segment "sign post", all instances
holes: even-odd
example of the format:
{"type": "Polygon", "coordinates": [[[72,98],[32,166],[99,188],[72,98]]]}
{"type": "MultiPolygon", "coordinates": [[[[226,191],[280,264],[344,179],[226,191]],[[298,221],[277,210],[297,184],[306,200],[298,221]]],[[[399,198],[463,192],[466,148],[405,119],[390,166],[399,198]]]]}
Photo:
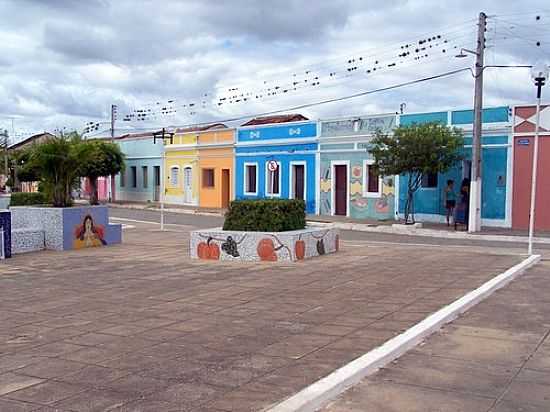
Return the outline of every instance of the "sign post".
{"type": "Polygon", "coordinates": [[[272,160],[271,159],[268,163],[268,171],[270,172],[271,176],[271,193],[272,197],[274,195],[275,179],[275,170],[276,172],[278,168],[278,164],[276,161],[272,160]]]}

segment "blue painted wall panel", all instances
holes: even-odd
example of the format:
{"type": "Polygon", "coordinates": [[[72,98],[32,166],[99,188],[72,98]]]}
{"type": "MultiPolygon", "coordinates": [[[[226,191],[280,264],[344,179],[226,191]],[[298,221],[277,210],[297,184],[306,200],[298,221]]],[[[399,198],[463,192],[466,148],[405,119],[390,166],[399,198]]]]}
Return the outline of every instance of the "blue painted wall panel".
{"type": "Polygon", "coordinates": [[[262,141],[280,139],[298,139],[315,137],[317,133],[317,124],[313,122],[309,123],[299,123],[280,126],[267,126],[263,127],[238,129],[237,140],[239,142],[262,141]]]}
{"type": "Polygon", "coordinates": [[[290,163],[293,161],[302,161],[306,163],[306,209],[307,213],[315,213],[316,191],[316,185],[315,154],[311,154],[280,154],[276,156],[259,155],[239,156],[236,159],[236,171],[235,175],[236,199],[259,199],[268,197],[266,194],[266,163],[270,160],[275,160],[281,163],[281,194],[280,198],[290,198],[290,163]],[[244,195],[244,163],[257,163],[258,172],[257,189],[257,196],[244,195]]]}
{"type": "Polygon", "coordinates": [[[310,143],[306,144],[299,144],[277,145],[262,145],[244,146],[236,147],[234,151],[238,154],[259,153],[290,153],[302,151],[312,151],[317,150],[318,143],[310,143]]]}
{"type": "Polygon", "coordinates": [[[418,114],[400,115],[400,125],[410,125],[414,123],[421,124],[423,123],[436,122],[447,124],[447,116],[448,116],[447,112],[435,112],[431,113],[424,113],[418,114]]]}
{"type": "MultiPolygon", "coordinates": [[[[506,183],[508,153],[506,147],[500,148],[482,148],[482,218],[491,219],[505,219],[507,181],[506,183]]],[[[455,181],[455,190],[458,196],[463,174],[463,165],[459,164],[443,174],[438,174],[438,188],[421,188],[415,193],[414,200],[416,213],[424,214],[445,215],[444,198],[443,192],[446,186],[447,180],[451,179],[455,181]]],[[[403,214],[406,199],[408,178],[401,176],[399,180],[399,212],[403,214]]],[[[464,149],[465,160],[471,159],[471,148],[464,149]]]]}
{"type": "MultiPolygon", "coordinates": [[[[507,122],[509,119],[509,107],[498,107],[496,108],[491,108],[483,109],[482,116],[482,122],[484,123],[507,122]]],[[[469,124],[473,124],[473,110],[463,110],[459,111],[453,111],[451,115],[451,123],[454,125],[469,124]]]]}

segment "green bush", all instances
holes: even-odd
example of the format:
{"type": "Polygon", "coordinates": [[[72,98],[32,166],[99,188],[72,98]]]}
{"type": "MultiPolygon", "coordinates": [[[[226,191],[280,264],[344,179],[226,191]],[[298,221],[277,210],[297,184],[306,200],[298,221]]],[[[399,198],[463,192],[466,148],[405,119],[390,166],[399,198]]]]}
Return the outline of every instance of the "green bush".
{"type": "Polygon", "coordinates": [[[47,200],[44,194],[39,192],[30,193],[22,192],[16,192],[11,194],[10,206],[18,206],[37,205],[46,204],[47,200]]]}
{"type": "Polygon", "coordinates": [[[265,200],[239,200],[231,202],[229,209],[225,215],[224,230],[248,231],[277,232],[304,229],[306,223],[305,216],[305,201],[298,199],[267,199],[265,200]]]}

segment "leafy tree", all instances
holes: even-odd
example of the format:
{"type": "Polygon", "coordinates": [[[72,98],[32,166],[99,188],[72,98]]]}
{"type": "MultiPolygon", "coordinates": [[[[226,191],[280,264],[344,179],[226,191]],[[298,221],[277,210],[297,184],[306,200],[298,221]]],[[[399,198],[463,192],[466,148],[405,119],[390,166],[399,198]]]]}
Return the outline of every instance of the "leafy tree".
{"type": "Polygon", "coordinates": [[[90,198],[90,203],[94,205],[99,204],[98,197],[97,181],[99,177],[114,175],[124,170],[125,165],[124,160],[124,155],[120,150],[118,146],[112,143],[98,140],[88,140],[80,143],[79,151],[80,155],[81,163],[79,171],[81,176],[88,178],[92,191],[90,198]]]}
{"type": "Polygon", "coordinates": [[[404,213],[405,223],[409,223],[409,216],[412,224],[415,222],[414,213],[414,194],[421,185],[423,175],[433,173],[443,173],[457,163],[462,157],[461,152],[464,142],[462,132],[456,128],[451,128],[438,123],[428,123],[426,124],[415,124],[408,126],[401,126],[395,129],[392,135],[378,133],[372,141],[370,150],[373,155],[375,162],[374,166],[381,175],[404,175],[408,176],[407,187],[407,195],[404,213]]]}
{"type": "Polygon", "coordinates": [[[78,134],[71,134],[67,135],[61,134],[61,135],[49,138],[45,141],[31,147],[29,156],[25,166],[28,170],[32,170],[38,174],[46,195],[50,198],[54,207],[66,207],[72,205],[72,200],[71,191],[78,183],[80,162],[79,153],[80,140],[78,134]]]}

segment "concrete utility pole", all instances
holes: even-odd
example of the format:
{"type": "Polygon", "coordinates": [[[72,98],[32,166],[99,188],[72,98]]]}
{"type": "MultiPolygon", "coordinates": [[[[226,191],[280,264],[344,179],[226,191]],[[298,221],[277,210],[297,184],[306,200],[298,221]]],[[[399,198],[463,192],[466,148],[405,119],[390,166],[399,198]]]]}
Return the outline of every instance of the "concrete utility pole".
{"type": "Polygon", "coordinates": [[[480,12],[479,17],[476,55],[475,74],[474,115],[472,153],[472,163],[470,193],[470,202],[469,209],[470,213],[469,220],[468,229],[469,233],[481,231],[481,204],[482,182],[481,166],[482,130],[482,115],[483,81],[484,59],[486,22],[487,17],[484,12],[480,12]]]}

